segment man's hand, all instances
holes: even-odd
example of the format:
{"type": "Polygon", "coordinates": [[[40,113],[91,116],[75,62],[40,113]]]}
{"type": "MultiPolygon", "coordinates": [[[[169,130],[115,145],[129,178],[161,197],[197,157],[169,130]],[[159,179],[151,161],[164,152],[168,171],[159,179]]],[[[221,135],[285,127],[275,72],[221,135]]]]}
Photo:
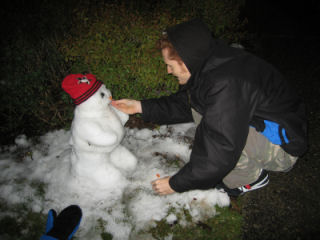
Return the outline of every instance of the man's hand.
{"type": "Polygon", "coordinates": [[[141,102],[136,100],[128,99],[122,99],[120,100],[114,100],[111,102],[112,106],[113,106],[119,110],[125,113],[130,114],[142,113],[142,111],[141,102]]]}
{"type": "Polygon", "coordinates": [[[169,182],[170,176],[166,177],[152,181],[151,184],[152,184],[152,188],[154,191],[156,193],[160,195],[166,195],[174,193],[175,191],[170,187],[169,182]]]}

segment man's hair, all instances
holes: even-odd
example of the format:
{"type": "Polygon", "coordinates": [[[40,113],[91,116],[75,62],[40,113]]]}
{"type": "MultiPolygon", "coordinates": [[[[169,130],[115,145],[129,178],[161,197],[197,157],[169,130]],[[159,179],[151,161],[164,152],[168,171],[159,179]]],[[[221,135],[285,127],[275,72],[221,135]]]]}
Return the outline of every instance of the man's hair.
{"type": "Polygon", "coordinates": [[[170,60],[175,60],[180,64],[184,63],[183,62],[181,58],[178,54],[178,53],[175,49],[170,41],[169,42],[168,36],[167,34],[163,34],[161,39],[159,40],[158,44],[158,48],[161,50],[167,48],[168,50],[168,56],[170,60]]]}

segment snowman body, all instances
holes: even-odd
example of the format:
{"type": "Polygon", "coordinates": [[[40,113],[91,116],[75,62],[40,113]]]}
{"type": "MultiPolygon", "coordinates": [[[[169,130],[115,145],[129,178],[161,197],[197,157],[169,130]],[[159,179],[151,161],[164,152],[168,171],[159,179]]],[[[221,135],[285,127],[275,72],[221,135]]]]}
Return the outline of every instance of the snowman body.
{"type": "Polygon", "coordinates": [[[70,144],[72,145],[71,162],[71,172],[73,177],[78,181],[84,182],[92,187],[111,190],[118,189],[120,193],[128,183],[127,176],[136,168],[137,159],[128,149],[121,145],[125,132],[124,125],[128,119],[128,115],[116,109],[110,104],[111,92],[103,85],[88,99],[75,107],[74,118],[72,123],[70,144]]]}

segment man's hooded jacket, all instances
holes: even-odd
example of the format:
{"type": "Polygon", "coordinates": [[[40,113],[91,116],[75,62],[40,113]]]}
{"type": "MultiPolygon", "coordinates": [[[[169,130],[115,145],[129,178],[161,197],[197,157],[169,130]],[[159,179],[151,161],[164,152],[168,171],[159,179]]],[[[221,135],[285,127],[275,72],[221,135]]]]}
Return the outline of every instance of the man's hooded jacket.
{"type": "Polygon", "coordinates": [[[280,74],[273,66],[261,59],[241,49],[232,48],[218,40],[213,39],[210,32],[205,24],[198,20],[192,20],[167,29],[168,38],[191,73],[191,77],[185,85],[181,85],[178,92],[169,96],[141,101],[144,120],[160,124],[173,124],[193,121],[191,107],[203,116],[197,128],[189,162],[174,175],[169,180],[171,188],[177,192],[182,192],[194,189],[207,189],[215,187],[236,165],[244,148],[250,127],[254,127],[272,141],[279,145],[288,153],[294,156],[301,156],[307,149],[306,134],[306,123],[304,105],[280,74]]]}

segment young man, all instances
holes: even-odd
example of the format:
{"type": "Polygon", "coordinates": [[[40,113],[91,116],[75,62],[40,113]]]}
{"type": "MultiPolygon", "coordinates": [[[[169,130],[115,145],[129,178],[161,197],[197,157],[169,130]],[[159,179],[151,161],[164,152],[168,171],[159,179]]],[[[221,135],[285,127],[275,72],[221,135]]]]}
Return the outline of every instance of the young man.
{"type": "Polygon", "coordinates": [[[267,171],[287,171],[295,164],[297,157],[303,154],[307,148],[306,123],[304,105],[280,74],[275,68],[263,60],[243,50],[230,47],[219,41],[212,38],[211,34],[206,25],[198,20],[192,20],[167,29],[160,43],[164,62],[167,66],[167,71],[178,79],[180,87],[178,92],[166,97],[139,101],[127,99],[113,101],[112,105],[129,114],[142,113],[143,120],[161,124],[171,124],[195,121],[197,126],[193,147],[189,162],[173,176],[152,181],[153,190],[158,194],[163,195],[195,189],[207,189],[216,187],[224,190],[231,196],[236,196],[266,186],[269,181],[267,171]]]}

